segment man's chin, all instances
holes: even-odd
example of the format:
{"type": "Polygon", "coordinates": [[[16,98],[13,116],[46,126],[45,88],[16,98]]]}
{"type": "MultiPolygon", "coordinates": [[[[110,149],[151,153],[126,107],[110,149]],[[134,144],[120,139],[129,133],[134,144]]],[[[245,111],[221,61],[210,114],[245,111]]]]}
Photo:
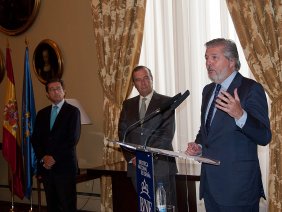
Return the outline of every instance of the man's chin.
{"type": "Polygon", "coordinates": [[[216,76],[212,75],[209,74],[208,76],[211,81],[217,84],[220,84],[221,83],[221,79],[216,76]]]}
{"type": "Polygon", "coordinates": [[[139,92],[141,96],[145,97],[146,96],[151,93],[147,91],[142,91],[140,92],[139,92]]]}
{"type": "Polygon", "coordinates": [[[216,83],[217,79],[213,74],[209,73],[208,76],[211,81],[216,83]]]}

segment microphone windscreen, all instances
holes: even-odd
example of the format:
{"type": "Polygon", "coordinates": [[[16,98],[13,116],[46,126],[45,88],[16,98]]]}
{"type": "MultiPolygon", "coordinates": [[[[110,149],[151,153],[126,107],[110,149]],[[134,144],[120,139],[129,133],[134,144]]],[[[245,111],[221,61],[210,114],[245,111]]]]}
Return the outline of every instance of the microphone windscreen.
{"type": "Polygon", "coordinates": [[[168,109],[181,95],[181,93],[176,94],[174,97],[171,98],[160,106],[159,110],[161,111],[159,112],[162,112],[168,109]]]}
{"type": "Polygon", "coordinates": [[[177,108],[190,94],[190,91],[188,90],[186,90],[181,97],[180,97],[171,105],[171,109],[173,110],[177,108]]]}

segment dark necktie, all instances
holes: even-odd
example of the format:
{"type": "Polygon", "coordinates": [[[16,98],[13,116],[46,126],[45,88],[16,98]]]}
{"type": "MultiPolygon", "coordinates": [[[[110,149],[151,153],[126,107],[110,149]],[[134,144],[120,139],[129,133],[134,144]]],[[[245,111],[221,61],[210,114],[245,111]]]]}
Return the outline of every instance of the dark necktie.
{"type": "Polygon", "coordinates": [[[142,98],[141,106],[140,109],[139,114],[139,118],[142,119],[145,117],[146,109],[146,105],[145,101],[148,100],[146,98],[142,98]]]}
{"type": "Polygon", "coordinates": [[[205,124],[207,133],[208,135],[209,131],[209,130],[213,116],[213,114],[215,106],[215,101],[219,93],[221,86],[222,85],[218,84],[217,83],[216,88],[213,99],[210,106],[207,117],[206,122],[206,126],[205,124]]]}
{"type": "Polygon", "coordinates": [[[57,115],[57,113],[58,105],[57,107],[56,105],[52,107],[51,115],[50,122],[50,129],[52,129],[54,123],[57,115]]]}

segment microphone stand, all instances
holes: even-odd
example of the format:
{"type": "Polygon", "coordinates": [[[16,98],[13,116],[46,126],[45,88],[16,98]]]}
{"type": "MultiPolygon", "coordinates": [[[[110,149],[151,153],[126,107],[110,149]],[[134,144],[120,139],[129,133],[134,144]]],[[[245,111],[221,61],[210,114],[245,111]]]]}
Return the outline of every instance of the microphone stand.
{"type": "MultiPolygon", "coordinates": [[[[169,107],[169,111],[170,109],[171,111],[176,109],[190,94],[189,90],[186,90],[183,94],[178,97],[169,107]]],[[[147,137],[144,144],[144,150],[146,149],[148,141],[148,137],[147,137]]]]}
{"type": "Polygon", "coordinates": [[[147,114],[144,118],[140,119],[132,124],[128,127],[126,129],[123,136],[122,142],[125,143],[125,139],[128,132],[130,130],[137,126],[138,124],[143,123],[148,120],[155,116],[156,115],[166,110],[175,102],[181,97],[181,93],[179,93],[167,101],[162,105],[154,111],[148,115],[147,114]]]}

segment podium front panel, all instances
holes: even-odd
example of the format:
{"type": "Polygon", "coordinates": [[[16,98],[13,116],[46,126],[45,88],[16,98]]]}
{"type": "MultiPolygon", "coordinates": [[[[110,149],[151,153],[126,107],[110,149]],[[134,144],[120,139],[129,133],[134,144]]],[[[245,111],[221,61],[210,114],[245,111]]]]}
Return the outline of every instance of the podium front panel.
{"type": "Polygon", "coordinates": [[[154,212],[155,210],[155,200],[154,195],[155,191],[154,186],[154,169],[152,153],[136,150],[136,176],[138,200],[138,211],[141,212],[154,212]]]}

